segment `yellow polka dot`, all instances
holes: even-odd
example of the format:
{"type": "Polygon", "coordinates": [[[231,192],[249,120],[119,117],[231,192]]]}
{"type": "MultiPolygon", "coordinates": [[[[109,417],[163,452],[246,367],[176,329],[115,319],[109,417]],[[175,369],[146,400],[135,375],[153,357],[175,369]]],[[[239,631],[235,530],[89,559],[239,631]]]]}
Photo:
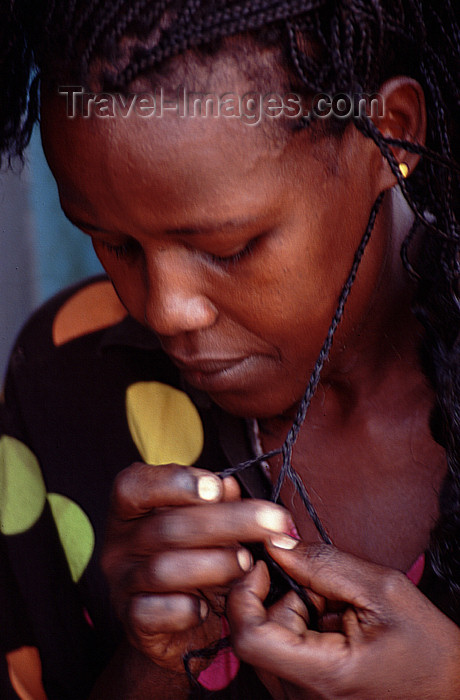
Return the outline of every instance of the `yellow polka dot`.
{"type": "Polygon", "coordinates": [[[175,463],[183,465],[191,465],[197,460],[203,448],[203,427],[197,410],[187,395],[183,392],[167,385],[156,382],[139,382],[128,387],[126,394],[126,409],[129,427],[133,439],[144,461],[149,464],[162,464],[175,463]]]}
{"type": "Polygon", "coordinates": [[[6,535],[12,535],[24,532],[31,528],[39,518],[44,508],[46,497],[46,489],[38,460],[28,447],[18,440],[9,436],[2,436],[0,440],[0,529],[6,535]]]}
{"type": "Polygon", "coordinates": [[[63,495],[55,493],[49,493],[48,499],[56,525],[61,543],[67,559],[72,578],[76,582],[80,579],[90,560],[94,549],[95,538],[93,528],[89,519],[80,506],[70,499],[63,495]]]}

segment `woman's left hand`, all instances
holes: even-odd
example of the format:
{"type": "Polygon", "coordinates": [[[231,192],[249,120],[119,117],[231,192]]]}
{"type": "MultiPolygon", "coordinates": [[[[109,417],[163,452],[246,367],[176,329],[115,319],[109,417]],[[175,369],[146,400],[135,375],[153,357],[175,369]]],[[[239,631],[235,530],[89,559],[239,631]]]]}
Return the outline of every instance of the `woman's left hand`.
{"type": "Polygon", "coordinates": [[[320,632],[308,630],[308,611],[295,593],[290,593],[268,610],[262,605],[269,588],[268,571],[261,562],[234,587],[229,598],[228,609],[234,647],[238,656],[256,668],[262,680],[275,698],[288,700],[345,698],[356,700],[410,699],[417,700],[453,700],[460,697],[460,629],[438,610],[402,573],[370,563],[326,545],[307,546],[300,544],[290,551],[274,546],[267,547],[270,554],[294,579],[305,587],[320,615],[320,632]]]}

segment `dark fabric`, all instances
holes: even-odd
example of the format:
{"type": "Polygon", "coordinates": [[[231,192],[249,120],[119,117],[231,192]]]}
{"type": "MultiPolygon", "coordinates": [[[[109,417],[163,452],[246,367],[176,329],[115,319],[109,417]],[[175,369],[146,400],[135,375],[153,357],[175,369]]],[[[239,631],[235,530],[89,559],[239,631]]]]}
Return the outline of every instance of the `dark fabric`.
{"type": "Polygon", "coordinates": [[[19,700],[17,695],[10,683],[6,661],[5,657],[0,653],[0,688],[1,696],[2,700],[19,700]]]}
{"type": "MultiPolygon", "coordinates": [[[[191,394],[204,428],[204,447],[196,465],[216,471],[229,467],[227,453],[235,453],[246,459],[251,454],[244,421],[232,420],[230,429],[221,427],[225,422],[206,396],[187,390],[177,370],[161,350],[155,338],[129,317],[115,326],[83,336],[56,348],[52,341],[52,324],[58,310],[79,286],[59,295],[35,314],[21,334],[13,351],[5,386],[4,403],[0,404],[0,434],[15,438],[28,447],[38,460],[48,494],[60,494],[74,502],[87,514],[95,532],[94,552],[78,584],[73,583],[48,501],[35,524],[24,532],[0,536],[0,648],[4,651],[32,644],[39,648],[42,661],[44,686],[50,700],[83,700],[120,640],[121,630],[109,604],[107,588],[98,566],[112,482],[119,471],[140,458],[127,424],[125,401],[126,388],[135,382],[158,381],[191,394]],[[227,447],[222,450],[221,439],[224,432],[227,447]]],[[[219,700],[252,697],[269,697],[250,669],[243,668],[241,674],[225,691],[211,694],[219,700]]],[[[264,479],[255,474],[249,478],[251,494],[264,479]]],[[[6,679],[0,691],[1,698],[12,696],[6,679]]]]}

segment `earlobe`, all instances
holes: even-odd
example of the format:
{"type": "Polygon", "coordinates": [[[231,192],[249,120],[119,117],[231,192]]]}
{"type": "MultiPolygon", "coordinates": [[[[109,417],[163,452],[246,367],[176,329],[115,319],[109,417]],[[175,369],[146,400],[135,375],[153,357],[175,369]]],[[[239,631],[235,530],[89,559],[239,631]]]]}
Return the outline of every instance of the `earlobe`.
{"type": "MultiPolygon", "coordinates": [[[[390,79],[381,86],[379,93],[382,99],[382,113],[373,119],[376,126],[383,136],[416,144],[424,145],[426,133],[426,111],[424,93],[419,83],[410,77],[399,76],[390,79]]],[[[390,148],[396,160],[400,165],[400,172],[404,178],[409,177],[416,167],[420,158],[419,154],[409,152],[403,146],[393,145],[390,148]]],[[[397,181],[386,159],[382,171],[382,189],[387,189],[395,185],[397,181]]]]}

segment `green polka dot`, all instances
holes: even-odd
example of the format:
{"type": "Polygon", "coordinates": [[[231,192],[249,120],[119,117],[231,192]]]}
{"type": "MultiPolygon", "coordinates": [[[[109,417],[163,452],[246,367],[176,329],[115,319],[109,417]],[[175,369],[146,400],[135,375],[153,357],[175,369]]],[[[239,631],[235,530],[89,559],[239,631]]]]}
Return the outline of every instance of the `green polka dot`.
{"type": "Polygon", "coordinates": [[[128,387],[126,394],[126,412],[131,435],[144,461],[149,464],[162,464],[175,463],[185,465],[191,465],[197,460],[203,448],[203,428],[198,411],[185,393],[170,386],[156,382],[139,382],[128,387]]]}
{"type": "Polygon", "coordinates": [[[46,489],[38,460],[28,447],[18,440],[9,436],[2,436],[0,440],[0,529],[6,535],[12,535],[24,532],[31,528],[39,518],[44,508],[46,497],[46,489]]]}
{"type": "Polygon", "coordinates": [[[49,493],[48,499],[56,525],[61,543],[63,547],[70,569],[73,581],[76,582],[80,579],[90,560],[94,549],[95,537],[91,522],[80,506],[65,496],[57,493],[49,493]]]}

